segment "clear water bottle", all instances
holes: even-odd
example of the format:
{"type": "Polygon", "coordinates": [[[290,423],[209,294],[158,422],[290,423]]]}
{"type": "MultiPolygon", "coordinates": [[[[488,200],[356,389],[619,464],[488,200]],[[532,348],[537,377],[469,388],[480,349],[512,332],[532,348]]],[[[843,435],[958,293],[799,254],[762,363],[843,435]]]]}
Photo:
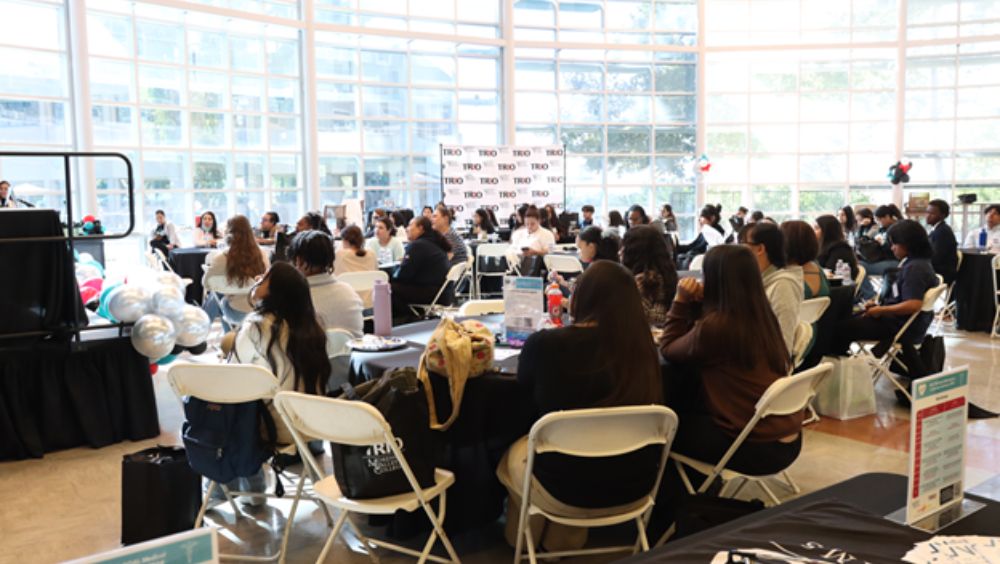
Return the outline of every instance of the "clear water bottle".
{"type": "Polygon", "coordinates": [[[851,270],[849,265],[842,260],[838,260],[835,267],[835,275],[841,278],[845,284],[849,284],[853,282],[851,278],[851,270]]]}

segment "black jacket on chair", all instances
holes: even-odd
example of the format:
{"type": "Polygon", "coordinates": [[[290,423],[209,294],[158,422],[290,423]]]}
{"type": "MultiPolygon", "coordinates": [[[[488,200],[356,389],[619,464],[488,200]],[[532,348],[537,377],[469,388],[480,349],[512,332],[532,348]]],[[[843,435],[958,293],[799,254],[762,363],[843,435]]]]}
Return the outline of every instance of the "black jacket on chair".
{"type": "Polygon", "coordinates": [[[957,249],[958,245],[953,230],[946,222],[942,221],[931,230],[929,237],[933,248],[932,263],[935,272],[943,277],[945,284],[950,284],[955,280],[957,273],[957,249]]]}

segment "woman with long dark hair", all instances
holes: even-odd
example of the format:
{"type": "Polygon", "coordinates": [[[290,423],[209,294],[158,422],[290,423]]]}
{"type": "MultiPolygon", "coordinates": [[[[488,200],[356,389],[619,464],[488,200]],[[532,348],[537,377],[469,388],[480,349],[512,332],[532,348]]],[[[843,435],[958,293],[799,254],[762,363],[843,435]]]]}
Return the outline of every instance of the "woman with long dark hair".
{"type": "Polygon", "coordinates": [[[557,243],[565,241],[568,236],[568,230],[559,219],[558,213],[553,205],[549,204],[544,207],[542,211],[542,226],[550,230],[553,234],[557,243]]]}
{"type": "Polygon", "coordinates": [[[473,222],[473,228],[469,231],[471,237],[481,240],[487,240],[489,236],[495,233],[496,229],[488,212],[484,208],[480,208],[474,211],[473,222]]]}
{"type": "Polygon", "coordinates": [[[658,228],[648,225],[639,225],[630,229],[624,237],[622,249],[622,264],[632,271],[638,288],[648,324],[660,328],[665,322],[676,292],[678,277],[667,240],[658,228]]]}
{"type": "Polygon", "coordinates": [[[824,272],[816,260],[819,252],[819,242],[815,230],[806,222],[799,220],[791,220],[782,223],[780,227],[784,240],[785,254],[788,266],[796,266],[802,268],[804,299],[811,299],[817,297],[825,297],[830,295],[829,283],[824,272]]]}
{"type": "MultiPolygon", "coordinates": [[[[254,312],[245,318],[237,334],[231,361],[258,365],[267,368],[277,377],[282,390],[324,395],[330,371],[325,330],[319,324],[312,300],[309,284],[304,276],[290,263],[280,262],[273,265],[252,290],[251,295],[256,305],[254,312]]],[[[291,436],[281,423],[280,418],[274,413],[278,431],[278,444],[291,444],[291,436]]]]}
{"type": "Polygon", "coordinates": [[[217,219],[213,211],[205,211],[199,218],[198,226],[194,229],[194,245],[197,247],[216,247],[218,243],[222,238],[222,234],[219,232],[217,219]]]}
{"type": "Polygon", "coordinates": [[[817,218],[816,223],[817,227],[816,232],[819,242],[820,251],[817,259],[821,267],[835,271],[838,261],[842,261],[850,266],[852,280],[856,279],[859,272],[857,258],[851,246],[845,239],[844,232],[841,222],[832,215],[824,215],[817,218]]]}
{"type": "MultiPolygon", "coordinates": [[[[788,375],[792,367],[781,331],[765,292],[757,260],[747,247],[721,244],[707,251],[703,267],[704,284],[692,278],[681,280],[660,341],[660,351],[669,362],[687,366],[688,374],[674,374],[666,393],[683,421],[672,447],[674,451],[704,461],[718,461],[754,414],[756,403],[773,382],[788,375]]],[[[768,417],[757,425],[729,463],[729,468],[752,475],[767,475],[785,468],[797,457],[801,447],[802,413],[768,417]]]]}
{"type": "Polygon", "coordinates": [[[857,226],[857,220],[852,206],[846,205],[839,210],[836,218],[841,228],[845,240],[851,241],[857,226]]]}
{"type": "Polygon", "coordinates": [[[608,229],[616,231],[619,237],[623,237],[628,227],[623,217],[619,211],[615,210],[611,210],[608,215],[608,229]]]}
{"type": "MultiPolygon", "coordinates": [[[[207,259],[208,267],[203,276],[203,286],[211,287],[210,279],[214,280],[224,276],[226,281],[226,286],[250,288],[255,279],[266,271],[269,265],[269,257],[256,242],[252,226],[246,216],[236,215],[228,220],[226,237],[227,247],[225,251],[209,255],[207,259]]],[[[206,300],[204,308],[211,318],[222,317],[224,329],[230,329],[227,320],[239,321],[254,308],[246,295],[233,295],[224,297],[220,295],[206,300]]]]}
{"type": "MultiPolygon", "coordinates": [[[[451,250],[451,245],[443,235],[434,229],[430,219],[421,215],[411,221],[408,229],[409,243],[404,256],[393,277],[392,284],[392,303],[394,317],[404,319],[413,316],[409,306],[413,304],[429,304],[445,281],[450,267],[448,254],[451,250]]],[[[444,297],[447,304],[449,295],[444,297]]]]}
{"type": "Polygon", "coordinates": [[[699,222],[700,228],[697,237],[689,243],[678,245],[676,251],[678,255],[678,263],[682,268],[687,266],[695,256],[703,254],[712,247],[725,243],[725,229],[720,225],[721,207],[709,204],[703,207],[699,216],[699,222]]]}
{"type": "MultiPolygon", "coordinates": [[[[534,404],[538,417],[554,411],[589,408],[663,403],[659,361],[633,277],[627,269],[611,261],[596,261],[579,278],[570,306],[572,326],[533,333],[526,341],[518,362],[518,381],[534,404]]],[[[580,514],[580,508],[624,505],[636,502],[649,492],[655,479],[661,451],[659,446],[651,446],[616,456],[592,459],[543,454],[535,458],[534,477],[542,494],[532,493],[533,502],[554,513],[570,516],[580,514]],[[613,476],[615,488],[607,488],[608,479],[613,476]]],[[[510,492],[506,533],[507,542],[514,544],[522,496],[527,453],[527,436],[512,445],[498,466],[497,475],[510,492]]],[[[546,550],[567,550],[581,547],[586,541],[586,530],[552,523],[536,516],[531,521],[532,532],[539,536],[546,550]]]]}
{"type": "Polygon", "coordinates": [[[584,229],[578,234],[576,244],[581,262],[585,268],[597,260],[610,260],[618,263],[621,241],[616,232],[611,230],[606,231],[596,226],[591,226],[584,229]]]}
{"type": "Polygon", "coordinates": [[[316,211],[308,211],[296,222],[296,232],[302,232],[312,230],[319,231],[332,236],[332,234],[326,222],[321,214],[316,211]]]}

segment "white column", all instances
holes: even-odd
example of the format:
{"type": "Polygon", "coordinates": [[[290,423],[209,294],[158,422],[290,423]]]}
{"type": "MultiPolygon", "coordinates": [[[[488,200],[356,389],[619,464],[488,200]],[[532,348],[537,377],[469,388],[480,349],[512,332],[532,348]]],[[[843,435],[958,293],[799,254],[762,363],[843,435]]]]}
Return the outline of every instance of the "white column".
{"type": "MultiPolygon", "coordinates": [[[[74,129],[74,148],[78,151],[94,151],[89,78],[89,55],[87,33],[86,0],[69,0],[66,4],[66,28],[68,32],[68,52],[71,92],[71,100],[74,129]]],[[[96,190],[94,159],[74,159],[75,165],[72,169],[76,176],[72,179],[81,198],[73,204],[75,220],[89,213],[98,214],[98,202],[96,190]]]]}
{"type": "Polygon", "coordinates": [[[304,12],[303,17],[305,24],[300,40],[301,64],[300,72],[302,77],[301,85],[304,103],[303,110],[304,144],[304,180],[306,184],[305,197],[305,210],[322,210],[319,167],[318,160],[318,123],[316,70],[315,57],[315,29],[313,17],[314,0],[303,0],[301,5],[304,12]]]}
{"type": "MultiPolygon", "coordinates": [[[[907,0],[899,0],[897,43],[896,120],[895,157],[898,161],[902,159],[904,151],[905,96],[906,44],[907,0]]],[[[892,199],[902,210],[903,207],[903,191],[902,184],[893,186],[892,199]]]]}

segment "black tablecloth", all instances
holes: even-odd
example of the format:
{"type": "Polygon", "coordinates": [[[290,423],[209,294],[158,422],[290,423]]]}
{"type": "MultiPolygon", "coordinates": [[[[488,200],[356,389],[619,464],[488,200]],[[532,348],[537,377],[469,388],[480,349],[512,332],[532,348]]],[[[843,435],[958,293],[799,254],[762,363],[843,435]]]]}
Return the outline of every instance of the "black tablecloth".
{"type": "Polygon", "coordinates": [[[203,266],[207,255],[214,249],[194,247],[196,248],[183,248],[171,250],[169,257],[170,265],[179,276],[191,279],[192,283],[186,288],[186,302],[201,306],[203,294],[202,278],[204,274],[203,266]]]}
{"type": "Polygon", "coordinates": [[[80,297],[74,270],[73,260],[66,241],[25,243],[7,242],[3,240],[25,237],[64,236],[57,211],[46,209],[5,209],[0,212],[0,278],[0,334],[36,331],[55,331],[73,327],[77,318],[81,327],[87,325],[87,319],[80,297]]]}
{"type": "MultiPolygon", "coordinates": [[[[832,500],[847,503],[875,515],[884,516],[902,507],[905,502],[907,481],[905,476],[893,474],[873,473],[858,476],[835,485],[784,503],[778,506],[743,517],[676,541],[670,542],[658,549],[622,561],[632,563],[709,561],[719,542],[733,532],[762,522],[773,517],[791,513],[825,500],[832,500]],[[702,555],[694,561],[692,555],[702,555]]],[[[939,531],[938,535],[1000,535],[1000,503],[972,495],[968,498],[987,504],[985,508],[939,531]]],[[[827,541],[823,538],[814,538],[815,542],[823,544],[827,541]]],[[[765,543],[771,540],[762,536],[761,540],[765,543]]]]}
{"type": "MultiPolygon", "coordinates": [[[[534,419],[531,403],[522,394],[514,376],[502,374],[486,374],[469,380],[466,386],[458,418],[449,429],[441,434],[441,453],[437,465],[455,472],[456,482],[449,490],[445,526],[449,533],[457,533],[493,522],[502,514],[506,492],[494,473],[502,456],[513,442],[527,433],[534,419]]],[[[406,349],[383,353],[352,353],[350,376],[353,383],[380,377],[385,369],[400,367],[416,367],[425,346],[439,321],[431,320],[393,328],[393,334],[410,341],[406,349]]],[[[431,377],[437,412],[441,420],[446,419],[452,410],[447,379],[432,373],[431,377]]],[[[498,368],[509,374],[516,372],[517,357],[513,356],[497,363],[498,368]]],[[[493,315],[476,318],[490,325],[501,323],[502,316],[493,315]]],[[[396,530],[403,532],[414,527],[396,522],[396,530]]],[[[426,518],[420,514],[409,518],[422,523],[426,518]]],[[[406,517],[397,517],[397,521],[406,521],[406,517]]]]}
{"type": "Polygon", "coordinates": [[[953,299],[956,303],[957,313],[957,327],[961,330],[991,332],[995,314],[995,310],[992,261],[993,255],[973,249],[962,249],[963,260],[957,276],[953,292],[953,299]]]}
{"type": "MultiPolygon", "coordinates": [[[[50,343],[4,349],[0,354],[0,460],[40,457],[46,452],[84,445],[96,448],[124,440],[142,440],[159,435],[158,416],[148,360],[135,351],[127,337],[96,340],[86,340],[72,350],[68,343],[56,344],[50,343]]],[[[94,337],[93,332],[86,332],[83,338],[94,337]]]]}

